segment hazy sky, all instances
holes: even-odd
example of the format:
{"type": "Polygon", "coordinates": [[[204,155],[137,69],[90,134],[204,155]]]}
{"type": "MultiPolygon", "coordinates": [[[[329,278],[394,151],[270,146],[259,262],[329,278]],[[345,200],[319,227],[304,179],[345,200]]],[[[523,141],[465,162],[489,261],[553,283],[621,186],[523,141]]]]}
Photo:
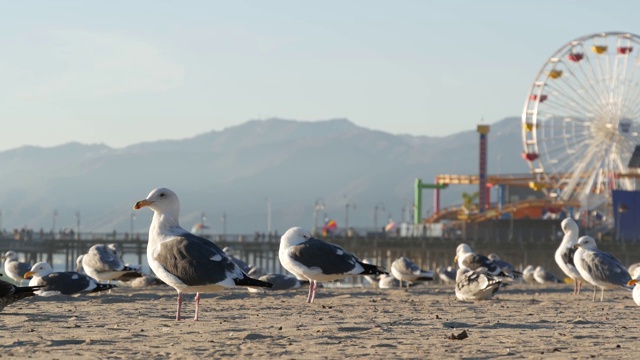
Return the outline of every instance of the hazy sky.
{"type": "Polygon", "coordinates": [[[151,140],[188,137],[212,130],[219,130],[253,119],[275,117],[304,120],[318,120],[346,117],[358,125],[389,132],[439,136],[474,128],[482,117],[488,124],[509,116],[519,116],[533,79],[548,57],[567,42],[580,36],[605,31],[639,32],[640,1],[567,1],[443,1],[108,1],[56,1],[3,1],[0,16],[0,151],[24,145],[52,146],[71,141],[106,144],[115,147],[151,140]]]}

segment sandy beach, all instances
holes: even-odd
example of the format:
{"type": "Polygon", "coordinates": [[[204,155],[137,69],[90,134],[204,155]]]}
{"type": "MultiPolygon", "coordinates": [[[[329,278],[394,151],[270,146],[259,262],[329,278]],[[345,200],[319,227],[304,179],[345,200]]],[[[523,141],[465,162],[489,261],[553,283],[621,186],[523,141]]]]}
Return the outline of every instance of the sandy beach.
{"type": "Polygon", "coordinates": [[[514,284],[502,290],[493,300],[471,303],[457,301],[451,286],[439,285],[416,286],[406,291],[401,289],[385,290],[370,288],[320,288],[314,304],[306,304],[306,287],[295,291],[254,294],[239,290],[204,295],[201,301],[200,321],[193,322],[193,296],[187,296],[182,313],[187,320],[175,322],[176,293],[172,288],[161,286],[139,289],[120,287],[108,294],[73,297],[35,297],[12,304],[0,313],[0,343],[3,357],[62,359],[85,358],[273,358],[336,358],[357,357],[380,358],[481,359],[502,357],[539,359],[596,358],[637,359],[640,355],[638,308],[626,290],[606,291],[605,302],[592,302],[590,285],[577,297],[571,296],[571,285],[541,286],[514,284]],[[468,338],[453,341],[450,336],[467,332],[468,338]]]}

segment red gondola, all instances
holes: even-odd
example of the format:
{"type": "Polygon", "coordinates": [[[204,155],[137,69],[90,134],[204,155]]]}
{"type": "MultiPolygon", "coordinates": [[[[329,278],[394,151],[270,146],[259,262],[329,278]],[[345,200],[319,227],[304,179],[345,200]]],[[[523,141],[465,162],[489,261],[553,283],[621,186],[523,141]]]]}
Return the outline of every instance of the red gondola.
{"type": "Polygon", "coordinates": [[[634,48],[629,46],[625,47],[621,46],[617,48],[618,55],[619,54],[621,54],[625,55],[631,53],[633,49],[634,48]]]}
{"type": "Polygon", "coordinates": [[[538,159],[539,155],[536,153],[527,153],[523,152],[522,155],[523,159],[531,162],[537,159],[538,159]]]}
{"type": "MultiPolygon", "coordinates": [[[[547,95],[543,94],[539,96],[541,97],[540,98],[539,102],[541,103],[545,101],[548,97],[547,95]]],[[[532,101],[536,101],[538,98],[539,97],[535,94],[532,94],[530,97],[530,98],[532,101]]]]}
{"type": "Polygon", "coordinates": [[[572,53],[567,56],[570,61],[577,62],[581,61],[583,59],[584,55],[583,53],[572,53]]]}

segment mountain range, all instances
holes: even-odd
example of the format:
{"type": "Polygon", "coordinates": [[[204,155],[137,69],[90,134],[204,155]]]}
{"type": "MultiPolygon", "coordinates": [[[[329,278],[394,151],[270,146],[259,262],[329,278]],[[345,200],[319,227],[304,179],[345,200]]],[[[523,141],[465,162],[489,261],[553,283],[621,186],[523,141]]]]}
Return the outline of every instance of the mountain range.
{"type": "MultiPolygon", "coordinates": [[[[181,222],[185,229],[203,221],[215,233],[222,233],[222,213],[226,214],[226,233],[264,232],[269,228],[268,211],[270,207],[271,229],[282,233],[292,226],[313,227],[314,203],[325,203],[325,209],[319,211],[318,224],[325,218],[335,219],[339,227],[344,225],[349,203],[349,226],[373,229],[376,214],[379,228],[390,218],[400,221],[409,219],[413,202],[415,177],[430,182],[439,174],[478,174],[478,134],[474,129],[443,137],[395,135],[362,127],[344,119],[309,122],[273,118],[266,120],[254,120],[219,131],[212,131],[183,139],[141,143],[122,148],[114,148],[101,144],[70,143],[48,148],[27,146],[0,152],[0,196],[1,226],[6,229],[26,227],[46,230],[68,228],[85,232],[129,232],[132,227],[135,232],[147,231],[152,216],[148,208],[133,213],[132,206],[156,187],[167,187],[175,191],[181,199],[181,222]]],[[[521,158],[521,127],[519,118],[513,117],[493,123],[488,138],[488,173],[527,173],[529,168],[521,158]]],[[[451,186],[441,193],[441,205],[462,203],[461,193],[477,191],[477,187],[451,186]]],[[[423,214],[431,210],[432,194],[426,192],[423,214]]]]}

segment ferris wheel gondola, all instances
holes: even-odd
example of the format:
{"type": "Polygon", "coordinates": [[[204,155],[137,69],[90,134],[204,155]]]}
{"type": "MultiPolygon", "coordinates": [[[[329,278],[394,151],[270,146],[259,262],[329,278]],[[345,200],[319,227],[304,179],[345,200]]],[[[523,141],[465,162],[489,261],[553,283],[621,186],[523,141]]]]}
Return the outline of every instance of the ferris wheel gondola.
{"type": "Polygon", "coordinates": [[[545,63],[533,82],[525,102],[522,118],[523,157],[538,180],[531,186],[561,201],[579,201],[583,209],[592,209],[610,203],[612,190],[635,190],[635,179],[628,176],[628,163],[635,148],[640,141],[640,36],[630,33],[610,32],[584,36],[569,42],[552,55],[545,63]]]}

